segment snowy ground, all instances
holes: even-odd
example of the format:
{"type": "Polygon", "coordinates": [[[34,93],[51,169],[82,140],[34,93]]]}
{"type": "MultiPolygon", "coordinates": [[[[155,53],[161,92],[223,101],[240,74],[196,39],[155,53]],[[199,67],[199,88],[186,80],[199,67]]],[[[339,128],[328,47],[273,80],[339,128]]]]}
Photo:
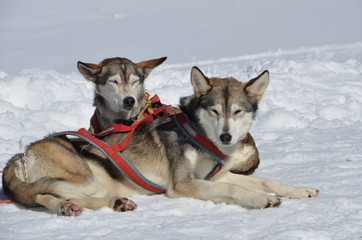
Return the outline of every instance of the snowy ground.
{"type": "MultiPolygon", "coordinates": [[[[132,197],[139,207],[135,212],[117,213],[105,208],[98,211],[87,210],[78,218],[59,217],[45,212],[43,208],[27,209],[15,204],[0,204],[0,239],[256,239],[362,239],[362,33],[355,28],[362,20],[360,15],[361,5],[359,1],[313,1],[292,9],[305,20],[305,25],[289,15],[282,15],[288,19],[277,19],[278,13],[287,13],[287,1],[279,0],[260,11],[261,16],[269,10],[273,13],[268,22],[253,19],[245,31],[249,34],[259,26],[260,32],[274,26],[268,34],[272,43],[266,43],[263,50],[259,41],[243,41],[240,32],[234,33],[242,47],[249,48],[250,52],[233,49],[232,35],[227,40],[216,34],[209,44],[210,49],[204,47],[197,26],[188,31],[177,25],[178,34],[170,29],[169,44],[162,36],[149,32],[149,45],[154,44],[152,51],[144,51],[145,47],[140,47],[141,52],[135,47],[142,41],[136,36],[136,42],[125,47],[121,40],[119,49],[129,49],[121,54],[114,50],[117,39],[106,41],[97,36],[96,41],[107,48],[87,43],[88,50],[66,38],[78,38],[67,31],[81,30],[90,21],[106,23],[105,14],[111,14],[112,20],[124,19],[133,33],[140,24],[137,19],[150,11],[157,12],[154,8],[138,11],[134,9],[135,4],[142,5],[143,1],[123,2],[124,12],[114,7],[116,3],[112,0],[110,6],[102,7],[91,1],[71,7],[71,12],[59,1],[53,11],[48,11],[47,1],[39,0],[34,3],[36,11],[32,23],[24,14],[29,6],[23,2],[15,0],[0,4],[0,33],[6,33],[0,40],[0,168],[4,167],[8,159],[14,154],[22,151],[27,144],[52,132],[87,127],[93,110],[92,106],[93,86],[75,72],[75,64],[77,60],[96,62],[103,58],[120,55],[138,61],[172,54],[176,60],[171,59],[151,73],[146,85],[151,93],[157,93],[165,103],[177,104],[179,97],[191,94],[192,90],[189,81],[189,72],[194,63],[210,76],[232,76],[244,82],[267,68],[271,73],[270,84],[260,105],[259,113],[251,132],[255,139],[261,155],[261,164],[254,175],[273,179],[293,185],[319,188],[322,192],[317,198],[297,200],[284,199],[281,208],[258,210],[247,210],[237,206],[201,201],[193,199],[169,199],[161,195],[132,197]],[[302,32],[305,37],[301,39],[294,35],[290,38],[279,39],[277,34],[302,32]],[[39,44],[38,40],[46,39],[50,36],[56,36],[52,43],[61,45],[39,44]],[[185,46],[193,54],[183,55],[182,41],[192,45],[185,46]],[[286,28],[285,32],[278,28],[277,22],[286,28]],[[24,42],[16,38],[24,33],[24,42]],[[13,48],[4,47],[14,42],[13,48]],[[99,12],[90,16],[89,11],[99,12]],[[332,34],[341,36],[331,39],[332,34]],[[195,52],[200,46],[203,51],[195,52]],[[311,17],[305,15],[310,10],[311,17]],[[14,4],[20,7],[14,10],[14,4]],[[84,8],[84,13],[77,12],[84,8]],[[274,45],[279,40],[280,46],[274,45]],[[161,43],[156,42],[158,36],[161,43]]],[[[203,22],[206,33],[211,34],[221,27],[225,34],[233,34],[228,27],[228,11],[234,19],[241,3],[228,1],[224,5],[216,1],[217,7],[206,9],[220,14],[219,24],[203,22]]],[[[198,12],[202,9],[200,1],[192,7],[160,0],[156,2],[167,17],[174,13],[179,18],[187,8],[193,13],[190,21],[196,21],[198,12]]],[[[261,0],[245,5],[244,11],[256,8],[261,0]]],[[[153,25],[157,34],[166,23],[156,21],[153,25]]],[[[175,19],[170,19],[170,26],[174,27],[175,19]]],[[[0,193],[0,199],[6,198],[0,193]]]]}

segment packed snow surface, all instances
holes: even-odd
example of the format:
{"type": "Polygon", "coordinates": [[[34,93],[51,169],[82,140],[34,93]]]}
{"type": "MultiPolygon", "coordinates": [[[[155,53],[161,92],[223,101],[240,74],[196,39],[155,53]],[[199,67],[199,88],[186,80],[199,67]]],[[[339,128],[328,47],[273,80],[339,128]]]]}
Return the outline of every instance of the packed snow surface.
{"type": "MultiPolygon", "coordinates": [[[[150,27],[155,26],[157,34],[162,29],[157,26],[168,26],[170,34],[166,40],[178,42],[179,47],[160,38],[162,44],[156,42],[155,35],[149,30],[152,51],[142,56],[143,47],[137,48],[137,43],[142,42],[137,36],[136,43],[125,48],[119,39],[119,49],[126,48],[129,55],[120,55],[121,50],[111,52],[111,46],[102,53],[95,45],[85,43],[75,46],[69,31],[83,29],[88,21],[102,21],[105,24],[110,20],[104,19],[104,14],[109,14],[112,21],[124,20],[127,25],[120,24],[115,31],[115,22],[106,27],[112,28],[117,39],[120,34],[132,33],[148,18],[142,16],[157,12],[149,1],[123,1],[124,8],[111,1],[109,6],[99,6],[92,1],[70,1],[77,6],[68,6],[70,11],[58,1],[57,8],[48,11],[47,1],[36,0],[33,23],[23,14],[29,5],[26,1],[10,1],[2,4],[0,30],[2,33],[10,33],[0,39],[1,50],[0,64],[0,168],[3,168],[12,155],[23,151],[26,145],[56,131],[75,130],[89,126],[89,120],[95,108],[92,107],[93,83],[88,82],[75,70],[76,61],[97,62],[107,57],[122,56],[138,61],[165,56],[169,48],[177,60],[168,61],[153,71],[145,83],[151,95],[157,93],[165,104],[177,105],[180,97],[193,94],[189,78],[191,67],[196,64],[208,76],[227,77],[232,76],[243,82],[260,74],[264,70],[270,70],[270,83],[259,106],[259,111],[251,130],[261,155],[261,164],[253,175],[268,178],[292,185],[318,188],[321,192],[319,197],[299,200],[283,199],[283,204],[278,208],[248,210],[235,205],[217,204],[190,198],[170,199],[163,195],[145,196],[138,195],[131,198],[139,205],[135,212],[118,213],[103,207],[99,211],[86,210],[80,217],[61,217],[51,214],[43,208],[28,209],[14,203],[0,204],[0,239],[362,239],[362,34],[356,26],[362,21],[360,14],[354,14],[362,9],[359,1],[308,1],[295,12],[305,17],[305,25],[311,28],[315,38],[299,39],[298,46],[288,45],[289,38],[283,38],[280,46],[267,45],[268,49],[257,48],[253,43],[240,41],[237,47],[253,49],[253,52],[240,52],[232,48],[235,47],[232,34],[225,40],[219,30],[228,32],[228,24],[221,25],[230,12],[235,13],[242,6],[236,1],[209,1],[216,5],[201,6],[199,2],[193,6],[169,1],[155,1],[161,12],[170,18],[172,12],[166,11],[169,7],[178,18],[187,9],[193,14],[184,16],[188,28],[184,31],[181,26],[157,20],[164,19],[157,15],[150,27]],[[216,55],[212,55],[213,48],[208,54],[200,55],[203,61],[170,49],[180,49],[182,41],[202,46],[200,28],[193,23],[206,14],[201,9],[218,13],[220,25],[208,25],[206,20],[200,20],[204,24],[207,38],[213,38],[210,44],[224,43],[215,48],[216,55]],[[58,37],[52,42],[55,54],[46,48],[51,45],[39,46],[37,40],[49,37],[47,34],[54,34],[58,37]],[[317,12],[320,13],[320,21],[336,29],[325,29],[318,25],[317,12]],[[334,40],[327,36],[337,30],[343,35],[334,40]],[[68,51],[78,51],[76,60],[72,56],[67,59],[68,51]],[[19,48],[4,48],[12,40],[19,48]],[[23,32],[25,43],[14,37],[23,32]],[[19,4],[19,9],[10,6],[12,2],[19,4]],[[60,52],[59,61],[52,65],[60,52]],[[150,4],[149,8],[142,8],[143,4],[150,4]],[[12,9],[13,15],[3,9],[12,9]],[[304,13],[310,10],[310,19],[304,13]],[[99,14],[87,14],[90,10],[99,14]],[[178,35],[171,29],[176,27],[178,35]]],[[[245,3],[246,8],[256,8],[259,3],[279,12],[287,12],[289,1],[270,1],[245,3]]],[[[100,45],[114,46],[113,36],[103,34],[95,36],[100,45]]],[[[293,31],[293,26],[305,31],[302,25],[280,19],[287,32],[293,31]]],[[[244,31],[252,31],[256,25],[263,29],[263,23],[258,18],[249,19],[251,26],[244,31]]],[[[265,24],[278,23],[276,11],[265,24]]],[[[273,31],[268,32],[265,41],[274,41],[273,31]]],[[[126,42],[132,41],[132,34],[125,36],[126,42]]],[[[261,8],[261,19],[267,8],[261,8]]],[[[97,29],[86,29],[96,35],[97,29]]],[[[237,15],[229,14],[237,22],[237,15]]],[[[274,32],[282,31],[274,25],[274,32]]],[[[0,199],[7,199],[1,192],[0,199]]],[[[294,19],[290,15],[282,15],[287,18],[294,19]]],[[[185,46],[193,51],[194,46],[185,46]]]]}

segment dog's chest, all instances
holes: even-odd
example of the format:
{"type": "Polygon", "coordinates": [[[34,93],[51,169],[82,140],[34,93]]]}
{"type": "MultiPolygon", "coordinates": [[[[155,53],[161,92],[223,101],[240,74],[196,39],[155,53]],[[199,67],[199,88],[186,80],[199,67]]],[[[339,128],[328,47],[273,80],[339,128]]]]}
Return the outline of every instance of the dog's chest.
{"type": "Polygon", "coordinates": [[[205,153],[198,151],[194,149],[190,149],[185,152],[185,156],[188,160],[191,166],[194,177],[198,179],[204,179],[214,168],[218,163],[215,159],[214,159],[207,153],[205,153]]]}
{"type": "Polygon", "coordinates": [[[228,169],[228,170],[232,168],[232,166],[236,163],[241,163],[247,161],[251,156],[255,154],[255,148],[250,145],[246,145],[246,144],[240,146],[227,158],[224,168],[228,169]]]}

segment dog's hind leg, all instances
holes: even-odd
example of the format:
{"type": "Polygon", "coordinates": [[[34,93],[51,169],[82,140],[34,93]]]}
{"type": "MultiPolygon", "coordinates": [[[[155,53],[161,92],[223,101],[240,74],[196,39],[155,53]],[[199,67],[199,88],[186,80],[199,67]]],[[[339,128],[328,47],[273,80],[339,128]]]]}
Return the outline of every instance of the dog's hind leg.
{"type": "Polygon", "coordinates": [[[126,198],[118,197],[110,198],[112,199],[102,198],[87,197],[81,198],[74,198],[65,200],[54,196],[49,194],[38,194],[35,198],[36,202],[52,211],[52,212],[62,216],[78,216],[82,213],[84,208],[95,210],[99,209],[105,206],[107,206],[113,209],[118,212],[130,211],[134,210],[137,206],[133,201],[126,198]]]}
{"type": "Polygon", "coordinates": [[[69,200],[69,198],[83,198],[88,195],[81,193],[82,188],[77,185],[72,183],[65,180],[61,180],[54,178],[44,178],[32,184],[34,186],[41,186],[41,188],[34,192],[33,199],[38,205],[43,206],[47,208],[52,212],[59,215],[66,216],[79,216],[83,211],[83,206],[75,203],[69,200]]]}
{"type": "Polygon", "coordinates": [[[54,213],[65,216],[77,216],[81,214],[84,208],[95,210],[99,209],[103,207],[107,206],[117,211],[127,211],[134,210],[137,205],[132,201],[122,197],[111,197],[107,196],[103,197],[95,197],[86,193],[84,186],[75,184],[64,180],[53,183],[52,188],[53,194],[37,194],[35,197],[35,201],[39,204],[49,209],[54,213]]]}
{"type": "Polygon", "coordinates": [[[49,209],[54,213],[64,216],[78,216],[83,212],[83,208],[75,204],[68,200],[63,200],[56,197],[52,195],[46,194],[39,194],[35,197],[35,201],[39,204],[49,209]]]}
{"type": "Polygon", "coordinates": [[[133,201],[123,197],[102,198],[86,197],[88,198],[78,199],[70,199],[69,201],[75,204],[89,209],[96,210],[106,206],[113,209],[114,211],[121,212],[130,211],[135,210],[137,206],[133,201]]]}

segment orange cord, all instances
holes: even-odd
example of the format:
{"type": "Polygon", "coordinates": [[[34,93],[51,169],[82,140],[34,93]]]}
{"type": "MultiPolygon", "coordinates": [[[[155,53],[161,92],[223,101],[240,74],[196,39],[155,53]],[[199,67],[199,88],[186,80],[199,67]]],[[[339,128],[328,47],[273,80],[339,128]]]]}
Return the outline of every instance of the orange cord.
{"type": "MultiPolygon", "coordinates": [[[[11,203],[15,201],[11,200],[0,200],[0,204],[5,203],[11,203]]],[[[3,173],[3,171],[0,171],[0,173],[3,173]]]]}

